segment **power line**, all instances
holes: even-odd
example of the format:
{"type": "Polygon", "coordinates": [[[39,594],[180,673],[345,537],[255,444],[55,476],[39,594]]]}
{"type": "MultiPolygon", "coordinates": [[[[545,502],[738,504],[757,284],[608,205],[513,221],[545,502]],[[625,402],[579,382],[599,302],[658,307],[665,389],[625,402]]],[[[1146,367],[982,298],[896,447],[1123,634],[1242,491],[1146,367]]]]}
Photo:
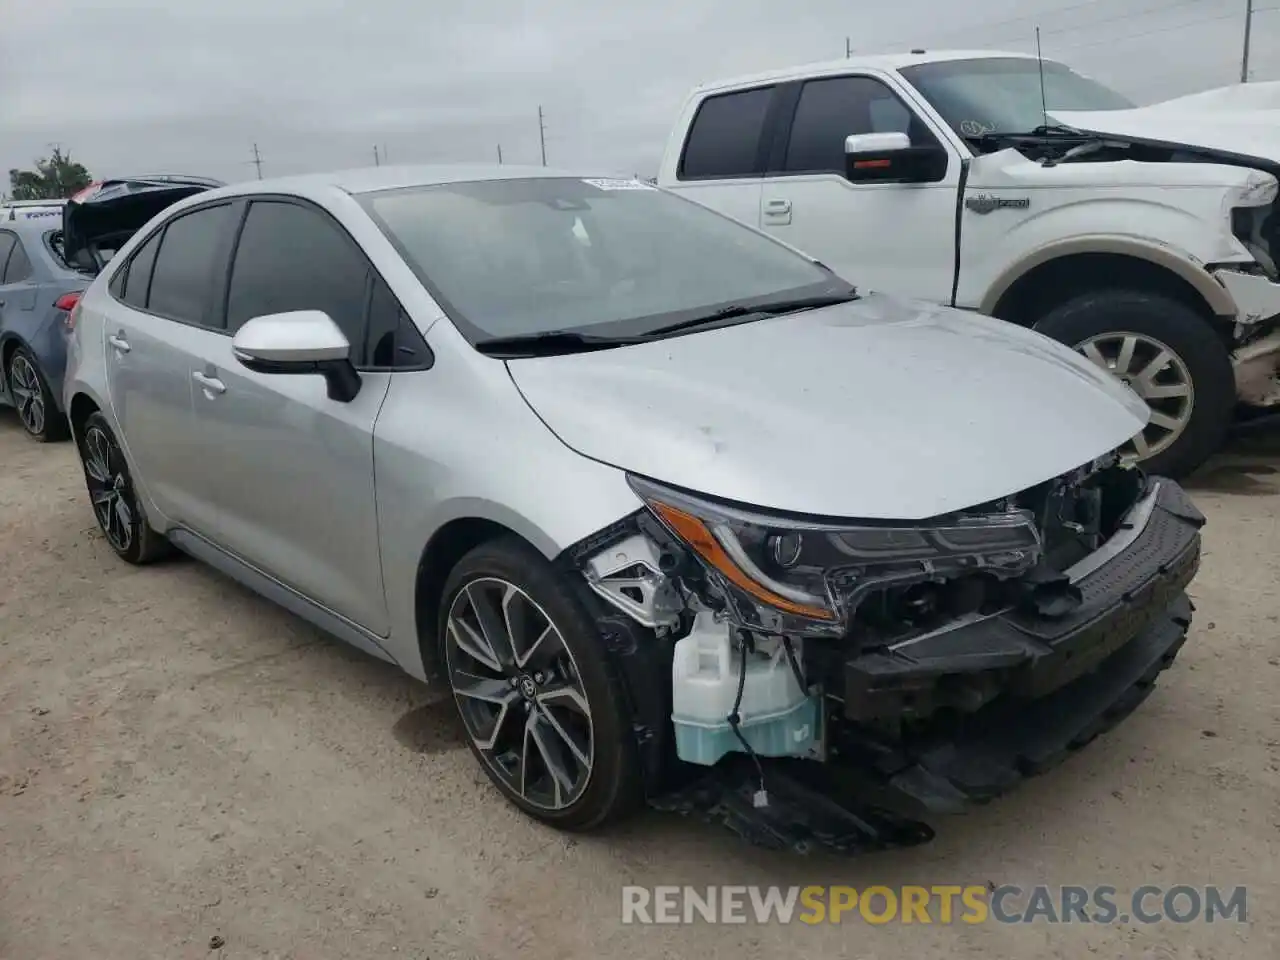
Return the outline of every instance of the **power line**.
{"type": "Polygon", "coordinates": [[[1239,14],[1231,13],[1199,19],[1133,34],[1104,38],[1099,40],[1066,45],[1054,48],[1058,50],[1067,50],[1082,49],[1127,40],[1144,38],[1148,36],[1180,30],[1206,23],[1215,22],[1236,18],[1239,14]]]}
{"type": "MultiPolygon", "coordinates": [[[[1206,2],[1211,0],[1175,0],[1155,6],[1149,6],[1121,14],[1078,24],[1042,30],[1042,36],[1052,36],[1124,21],[1138,17],[1173,10],[1206,2]]],[[[1040,20],[1075,10],[1095,6],[1104,0],[1087,0],[1061,7],[994,21],[981,23],[936,35],[934,39],[941,40],[979,30],[986,31],[1009,24],[1040,20]]],[[[917,40],[901,40],[893,43],[879,44],[880,48],[899,45],[917,40]]],[[[1227,13],[1222,19],[1236,15],[1227,13]]],[[[1158,29],[1150,32],[1162,32],[1158,29]]]]}

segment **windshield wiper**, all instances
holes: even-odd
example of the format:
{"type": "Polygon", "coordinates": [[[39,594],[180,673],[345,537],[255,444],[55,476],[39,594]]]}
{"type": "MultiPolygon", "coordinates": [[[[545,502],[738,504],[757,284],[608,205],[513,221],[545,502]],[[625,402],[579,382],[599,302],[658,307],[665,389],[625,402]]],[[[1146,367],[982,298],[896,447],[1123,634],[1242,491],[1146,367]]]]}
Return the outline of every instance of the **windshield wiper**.
{"type": "Polygon", "coordinates": [[[488,338],[474,343],[477,351],[490,356],[509,358],[548,356],[605,349],[644,342],[645,337],[611,337],[560,330],[554,330],[541,333],[488,338]]]}
{"type": "Polygon", "coordinates": [[[764,316],[776,316],[840,304],[860,299],[856,289],[851,287],[845,292],[777,300],[754,305],[734,304],[648,331],[643,338],[652,339],[725,321],[764,316]]]}

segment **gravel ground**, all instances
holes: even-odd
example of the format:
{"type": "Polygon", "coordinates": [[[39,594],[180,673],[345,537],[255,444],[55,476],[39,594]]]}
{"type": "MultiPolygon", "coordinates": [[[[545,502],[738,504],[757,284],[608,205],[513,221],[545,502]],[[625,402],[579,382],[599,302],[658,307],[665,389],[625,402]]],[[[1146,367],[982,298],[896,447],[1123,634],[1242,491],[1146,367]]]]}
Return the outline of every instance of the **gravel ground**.
{"type": "Polygon", "coordinates": [[[140,571],[117,561],[94,527],[72,446],[40,446],[23,438],[11,411],[0,410],[0,927],[0,958],[43,958],[330,957],[677,957],[1032,957],[1269,958],[1280,956],[1280,596],[1280,444],[1271,439],[1239,446],[1210,466],[1192,490],[1209,519],[1204,566],[1192,588],[1199,610],[1189,643],[1154,695],[1126,722],[1064,766],[984,810],[941,823],[938,839],[921,848],[845,860],[761,853],[714,829],[649,813],[606,836],[572,838],[543,828],[514,813],[488,785],[462,742],[448,702],[389,667],[347,649],[205,567],[183,560],[140,571]],[[623,884],[798,884],[1110,884],[1126,892],[1142,884],[1248,885],[1249,924],[886,926],[864,925],[624,926],[619,919],[623,884]]]}

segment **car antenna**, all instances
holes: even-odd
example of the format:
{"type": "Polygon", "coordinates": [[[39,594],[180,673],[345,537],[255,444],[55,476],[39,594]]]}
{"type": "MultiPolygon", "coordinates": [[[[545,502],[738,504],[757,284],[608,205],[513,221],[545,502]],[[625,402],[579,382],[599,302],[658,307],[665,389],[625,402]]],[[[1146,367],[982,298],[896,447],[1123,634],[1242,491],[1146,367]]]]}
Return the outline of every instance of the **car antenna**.
{"type": "Polygon", "coordinates": [[[1044,64],[1041,49],[1041,32],[1039,26],[1035,27],[1036,47],[1036,51],[1039,73],[1040,95],[1041,93],[1043,123],[1045,127],[1049,126],[1049,116],[1047,112],[1047,100],[1045,91],[1044,68],[1044,64]]]}

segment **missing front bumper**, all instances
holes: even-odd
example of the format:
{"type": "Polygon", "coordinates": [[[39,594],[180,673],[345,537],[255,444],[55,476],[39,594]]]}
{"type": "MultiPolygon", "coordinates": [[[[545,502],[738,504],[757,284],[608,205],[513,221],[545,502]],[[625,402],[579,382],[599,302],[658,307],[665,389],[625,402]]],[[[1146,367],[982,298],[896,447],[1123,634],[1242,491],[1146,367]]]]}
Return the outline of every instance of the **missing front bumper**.
{"type": "Polygon", "coordinates": [[[1181,488],[1169,481],[1159,480],[1147,508],[1141,531],[1104,564],[1075,580],[1084,600],[1070,617],[1054,620],[1015,613],[981,619],[848,660],[844,668],[843,713],[847,719],[861,723],[890,719],[922,720],[947,707],[971,715],[998,697],[1040,698],[1093,671],[1159,622],[1195,575],[1199,563],[1202,516],[1181,488]]]}

